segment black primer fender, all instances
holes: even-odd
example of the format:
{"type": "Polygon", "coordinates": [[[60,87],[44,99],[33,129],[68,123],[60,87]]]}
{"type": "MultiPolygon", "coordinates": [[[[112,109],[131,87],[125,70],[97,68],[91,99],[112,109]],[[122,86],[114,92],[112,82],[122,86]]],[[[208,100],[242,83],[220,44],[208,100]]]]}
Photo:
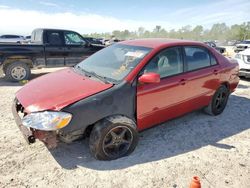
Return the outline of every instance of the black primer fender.
{"type": "Polygon", "coordinates": [[[135,116],[136,94],[136,86],[135,81],[133,84],[126,82],[128,81],[124,81],[114,86],[113,87],[101,92],[78,101],[62,109],[61,111],[68,112],[72,114],[72,119],[70,123],[65,127],[60,130],[60,135],[66,135],[71,134],[75,135],[74,131],[75,132],[83,133],[88,126],[93,124],[106,117],[114,115],[123,115],[131,119],[136,122],[135,116]]]}

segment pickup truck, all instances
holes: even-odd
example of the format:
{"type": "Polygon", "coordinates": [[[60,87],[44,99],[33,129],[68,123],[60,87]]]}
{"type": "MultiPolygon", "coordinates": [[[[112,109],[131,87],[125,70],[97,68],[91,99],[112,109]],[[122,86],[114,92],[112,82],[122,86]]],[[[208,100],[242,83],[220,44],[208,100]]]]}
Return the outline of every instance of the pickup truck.
{"type": "Polygon", "coordinates": [[[49,29],[36,29],[32,32],[31,39],[31,44],[0,44],[0,70],[4,73],[6,78],[11,81],[17,81],[26,80],[30,78],[31,72],[31,68],[56,67],[69,66],[73,66],[104,47],[105,46],[97,45],[93,44],[84,39],[81,35],[76,32],[67,30],[49,29]]]}

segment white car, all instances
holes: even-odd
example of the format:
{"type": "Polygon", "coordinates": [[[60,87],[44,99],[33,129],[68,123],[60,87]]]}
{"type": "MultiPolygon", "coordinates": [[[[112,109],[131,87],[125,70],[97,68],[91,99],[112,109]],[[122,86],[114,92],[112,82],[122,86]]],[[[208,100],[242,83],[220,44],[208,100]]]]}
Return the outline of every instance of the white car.
{"type": "Polygon", "coordinates": [[[23,43],[25,41],[25,37],[24,36],[16,35],[4,35],[0,36],[0,43],[23,43]]]}
{"type": "Polygon", "coordinates": [[[250,40],[246,40],[241,42],[237,44],[236,43],[236,47],[234,51],[237,53],[244,50],[248,48],[250,48],[250,40]]]}
{"type": "Polygon", "coordinates": [[[250,78],[250,48],[248,49],[247,49],[238,53],[235,56],[235,60],[236,58],[239,64],[239,76],[244,76],[242,77],[250,78]]]}

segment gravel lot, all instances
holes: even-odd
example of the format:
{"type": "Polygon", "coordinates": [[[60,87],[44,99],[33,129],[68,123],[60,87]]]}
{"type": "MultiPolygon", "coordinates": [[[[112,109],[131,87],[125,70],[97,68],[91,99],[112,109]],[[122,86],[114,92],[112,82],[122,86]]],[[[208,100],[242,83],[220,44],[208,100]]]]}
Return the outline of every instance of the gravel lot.
{"type": "MultiPolygon", "coordinates": [[[[7,82],[2,78],[0,78],[0,153],[0,187],[154,187],[188,187],[192,176],[197,175],[201,178],[202,187],[217,187],[215,188],[231,187],[250,188],[250,182],[250,80],[241,80],[236,92],[230,96],[229,102],[227,107],[222,115],[215,117],[209,116],[200,111],[194,112],[140,133],[140,142],[136,149],[130,156],[109,162],[97,161],[89,154],[88,144],[88,140],[73,143],[72,145],[61,144],[59,148],[53,151],[49,151],[42,143],[38,142],[32,145],[28,146],[25,142],[20,132],[15,123],[11,113],[11,105],[15,92],[21,87],[20,84],[7,82]]],[[[33,70],[33,77],[36,77],[54,69],[33,70]]]]}

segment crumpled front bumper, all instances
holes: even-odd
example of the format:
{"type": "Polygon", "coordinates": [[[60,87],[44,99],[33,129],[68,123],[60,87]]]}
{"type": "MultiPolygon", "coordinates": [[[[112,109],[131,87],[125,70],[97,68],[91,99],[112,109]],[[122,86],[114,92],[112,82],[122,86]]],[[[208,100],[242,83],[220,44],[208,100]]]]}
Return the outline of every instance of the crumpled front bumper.
{"type": "Polygon", "coordinates": [[[43,142],[49,149],[54,148],[56,147],[58,142],[57,135],[55,131],[43,131],[30,128],[26,127],[27,126],[22,125],[22,122],[18,112],[21,110],[20,106],[22,105],[18,103],[17,99],[16,98],[13,102],[12,107],[12,112],[16,123],[24,138],[28,144],[30,144],[35,143],[36,139],[37,139],[43,142]]]}

